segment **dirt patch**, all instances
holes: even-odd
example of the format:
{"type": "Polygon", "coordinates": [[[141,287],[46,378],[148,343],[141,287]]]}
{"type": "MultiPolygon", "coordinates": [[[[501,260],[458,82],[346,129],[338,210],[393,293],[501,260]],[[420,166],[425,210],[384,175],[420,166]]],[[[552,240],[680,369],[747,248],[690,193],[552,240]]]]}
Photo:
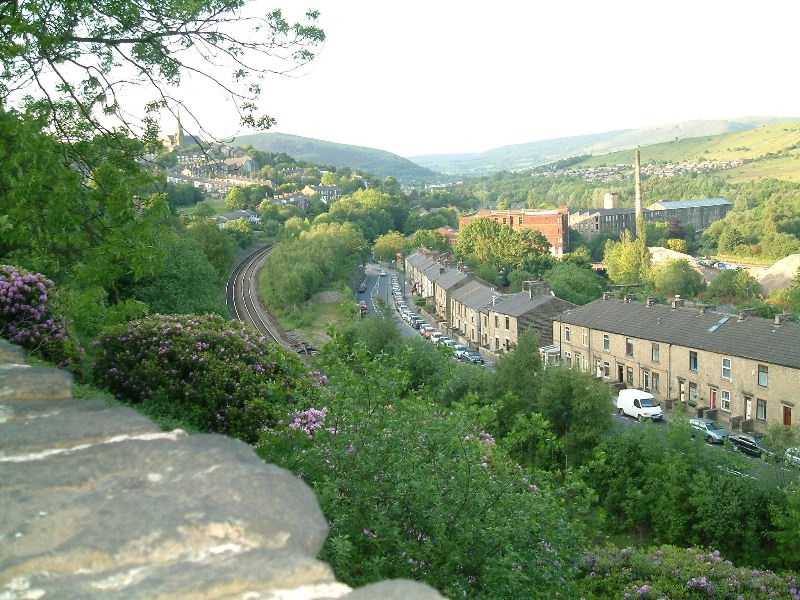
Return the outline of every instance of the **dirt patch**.
{"type": "Polygon", "coordinates": [[[344,299],[343,293],[336,291],[324,291],[316,294],[312,297],[312,302],[324,304],[336,304],[341,303],[344,299]]]}
{"type": "Polygon", "coordinates": [[[769,293],[792,286],[800,268],[800,254],[794,254],[780,260],[770,267],[762,270],[759,274],[750,272],[757,278],[765,293],[769,293]]]}

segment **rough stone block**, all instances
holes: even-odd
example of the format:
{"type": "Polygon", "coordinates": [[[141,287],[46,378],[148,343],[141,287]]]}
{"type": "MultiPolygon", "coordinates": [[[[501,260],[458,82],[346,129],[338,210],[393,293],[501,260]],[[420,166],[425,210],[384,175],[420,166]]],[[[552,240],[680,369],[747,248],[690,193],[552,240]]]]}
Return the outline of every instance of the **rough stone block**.
{"type": "Polygon", "coordinates": [[[50,400],[71,398],[73,379],[69,372],[47,367],[32,367],[25,365],[7,364],[0,367],[0,402],[11,400],[50,400]]]}

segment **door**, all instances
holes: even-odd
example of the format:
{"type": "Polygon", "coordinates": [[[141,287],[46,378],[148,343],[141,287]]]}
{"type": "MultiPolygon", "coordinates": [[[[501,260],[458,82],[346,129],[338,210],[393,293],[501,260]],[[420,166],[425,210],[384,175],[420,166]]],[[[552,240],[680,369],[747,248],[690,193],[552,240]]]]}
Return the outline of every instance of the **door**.
{"type": "Polygon", "coordinates": [[[745,397],[745,419],[748,420],[752,419],[752,397],[745,397]]]}
{"type": "Polygon", "coordinates": [[[786,426],[792,426],[792,420],[791,407],[783,406],[783,424],[786,426]]]}
{"type": "Polygon", "coordinates": [[[617,381],[619,382],[623,382],[624,380],[624,365],[618,365],[618,372],[617,381]]]}
{"type": "Polygon", "coordinates": [[[718,392],[717,388],[716,388],[711,387],[709,392],[710,408],[712,409],[716,409],[717,407],[717,398],[718,392]]]}
{"type": "Polygon", "coordinates": [[[686,384],[685,380],[679,379],[678,382],[678,393],[680,402],[686,402],[686,384]]]}

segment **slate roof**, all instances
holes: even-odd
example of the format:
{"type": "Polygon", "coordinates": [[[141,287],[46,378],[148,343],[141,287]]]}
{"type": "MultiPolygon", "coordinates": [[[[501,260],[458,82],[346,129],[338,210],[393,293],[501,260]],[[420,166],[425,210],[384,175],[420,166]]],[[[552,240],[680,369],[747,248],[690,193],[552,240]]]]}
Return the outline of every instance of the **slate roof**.
{"type": "Polygon", "coordinates": [[[471,280],[456,290],[451,295],[452,299],[472,309],[479,310],[491,305],[492,297],[500,295],[493,288],[478,280],[471,280]]]}
{"type": "MultiPolygon", "coordinates": [[[[505,315],[516,317],[523,315],[533,310],[539,310],[559,299],[551,295],[530,297],[530,295],[526,290],[512,295],[504,295],[496,301],[495,305],[487,307],[490,310],[505,315]]],[[[563,303],[565,301],[559,300],[563,303]]]]}
{"type": "Polygon", "coordinates": [[[600,300],[564,312],[555,319],[564,323],[627,336],[702,350],[793,368],[800,369],[800,323],[787,321],[777,327],[771,319],[749,317],[740,321],[738,316],[711,311],[701,314],[698,308],[678,308],[657,304],[649,307],[640,302],[627,302],[617,299],[600,300]]]}
{"type": "Polygon", "coordinates": [[[700,199],[656,202],[647,207],[651,209],[662,209],[667,210],[671,209],[694,208],[713,206],[720,206],[731,205],[731,202],[721,197],[716,198],[700,199]]]}

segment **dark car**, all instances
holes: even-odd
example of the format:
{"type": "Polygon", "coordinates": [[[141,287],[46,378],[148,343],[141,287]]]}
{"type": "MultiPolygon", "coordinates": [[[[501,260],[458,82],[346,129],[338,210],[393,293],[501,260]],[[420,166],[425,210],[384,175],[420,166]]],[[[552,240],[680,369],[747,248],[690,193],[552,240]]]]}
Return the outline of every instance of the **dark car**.
{"type": "Polygon", "coordinates": [[[366,283],[367,282],[363,281],[359,284],[358,288],[358,292],[361,293],[365,292],[366,290],[366,283]]]}
{"type": "Polygon", "coordinates": [[[484,359],[478,351],[469,350],[459,356],[459,360],[470,363],[475,364],[483,364],[485,363],[484,359]]]}
{"type": "Polygon", "coordinates": [[[751,456],[760,457],[764,455],[768,456],[773,454],[769,449],[765,447],[762,441],[762,436],[749,433],[739,433],[730,435],[728,440],[733,446],[733,451],[740,451],[751,456]]]}

